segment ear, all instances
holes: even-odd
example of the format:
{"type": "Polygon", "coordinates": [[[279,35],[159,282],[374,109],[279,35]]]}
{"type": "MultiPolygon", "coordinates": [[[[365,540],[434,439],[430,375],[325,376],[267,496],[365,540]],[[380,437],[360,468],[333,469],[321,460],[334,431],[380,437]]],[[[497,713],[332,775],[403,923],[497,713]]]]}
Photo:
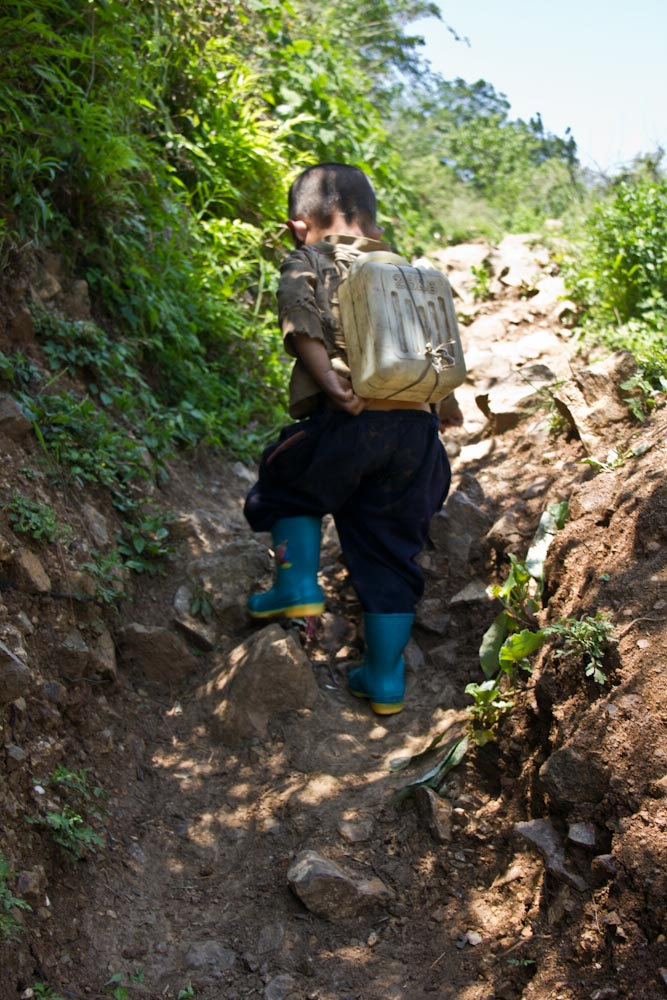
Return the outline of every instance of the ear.
{"type": "Polygon", "coordinates": [[[299,219],[294,220],[288,220],[287,225],[292,233],[296,246],[299,247],[304,245],[308,231],[308,225],[306,221],[299,219]]]}

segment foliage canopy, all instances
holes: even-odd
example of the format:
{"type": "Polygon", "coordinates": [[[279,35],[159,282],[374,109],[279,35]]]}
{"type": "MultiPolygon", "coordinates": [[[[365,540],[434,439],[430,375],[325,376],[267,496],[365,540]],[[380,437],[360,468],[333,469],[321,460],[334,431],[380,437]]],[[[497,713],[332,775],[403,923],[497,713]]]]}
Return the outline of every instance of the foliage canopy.
{"type": "Polygon", "coordinates": [[[318,160],[350,160],[368,172],[376,188],[388,237],[410,251],[442,237],[489,232],[559,212],[575,194],[575,143],[546,134],[538,117],[528,123],[511,121],[507,102],[487,82],[445,81],[431,73],[420,57],[420,39],[408,30],[414,18],[440,15],[430,0],[378,0],[369,5],[350,0],[249,0],[236,4],[194,0],[8,0],[0,16],[0,267],[11,266],[26,247],[51,248],[65,256],[68,272],[89,282],[108,358],[122,357],[121,377],[97,386],[99,396],[119,400],[131,384],[140,386],[145,418],[156,424],[156,405],[184,442],[208,441],[249,458],[282,420],[285,377],[272,309],[280,253],[286,187],[296,171],[318,160]]]}

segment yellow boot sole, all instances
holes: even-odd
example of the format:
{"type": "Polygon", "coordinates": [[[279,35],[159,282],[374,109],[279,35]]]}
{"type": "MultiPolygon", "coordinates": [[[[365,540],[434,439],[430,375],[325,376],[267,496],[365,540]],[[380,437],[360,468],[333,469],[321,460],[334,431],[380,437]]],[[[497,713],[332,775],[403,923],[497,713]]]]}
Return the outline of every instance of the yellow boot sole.
{"type": "Polygon", "coordinates": [[[324,610],[324,602],[318,603],[293,605],[282,608],[274,608],[266,611],[256,612],[249,610],[249,613],[252,618],[261,619],[281,616],[289,619],[294,618],[308,617],[321,614],[324,610]]]}
{"type": "Polygon", "coordinates": [[[356,697],[362,699],[369,699],[370,706],[375,713],[381,715],[390,715],[400,713],[404,708],[404,702],[390,703],[381,703],[370,700],[370,696],[365,693],[349,689],[351,694],[356,697]]]}

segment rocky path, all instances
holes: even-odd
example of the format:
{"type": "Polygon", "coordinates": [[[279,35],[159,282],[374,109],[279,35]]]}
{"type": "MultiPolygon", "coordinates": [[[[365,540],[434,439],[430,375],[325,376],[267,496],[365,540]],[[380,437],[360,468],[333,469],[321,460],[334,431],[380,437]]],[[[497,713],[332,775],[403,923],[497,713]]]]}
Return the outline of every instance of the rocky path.
{"type": "MultiPolygon", "coordinates": [[[[607,448],[634,433],[617,396],[625,360],[582,375],[570,329],[572,310],[548,258],[528,240],[514,238],[495,250],[480,243],[438,255],[459,296],[470,375],[458,394],[466,422],[446,435],[454,473],[451,497],[432,525],[432,546],[422,556],[428,586],[408,653],[407,707],[401,715],[380,719],[345,691],[345,665],[361,653],[360,610],[346,580],[332,526],[326,529],[321,570],[328,606],[313,636],[297,622],[250,629],[243,613],[245,594],[271,571],[264,543],[248,536],[239,508],[252,473],[240,466],[175,468],[169,489],[178,547],[169,575],[138,591],[131,609],[113,631],[120,660],[119,685],[83,700],[77,720],[82,762],[95,761],[95,775],[112,795],[108,851],[50,881],[37,934],[19,965],[23,993],[37,975],[67,997],[143,996],[211,1000],[519,1000],[597,1000],[660,997],[660,917],[648,929],[637,888],[643,869],[623,882],[589,881],[590,859],[570,846],[565,880],[553,867],[567,819],[605,832],[596,855],[622,854],[621,816],[641,812],[645,785],[631,786],[622,761],[623,745],[637,748],[629,700],[637,689],[635,620],[659,618],[664,519],[642,521],[641,542],[629,549],[628,533],[644,506],[663,503],[646,458],[596,483],[582,456],[604,457],[607,448]],[[543,509],[574,494],[579,498],[575,523],[557,555],[568,574],[553,569],[549,593],[561,613],[577,615],[601,565],[611,582],[631,551],[649,560],[643,595],[632,578],[596,598],[628,623],[615,692],[591,691],[567,676],[551,677],[546,660],[498,743],[469,754],[449,776],[444,800],[422,793],[397,805],[394,793],[426,770],[429,761],[395,772],[391,763],[420,751],[441,734],[444,744],[465,731],[466,683],[480,680],[479,639],[497,611],[485,585],[504,576],[507,552],[524,555],[543,509]],[[578,734],[594,758],[597,740],[622,777],[597,805],[546,798],[536,774],[547,757],[578,734]],[[546,861],[516,829],[519,822],[550,816],[556,844],[546,861]],[[469,270],[487,258],[493,300],[475,304],[469,270]],[[215,613],[207,624],[189,614],[193,597],[205,592],[215,613]],[[588,719],[596,707],[608,712],[609,736],[588,719]],[[560,414],[578,428],[579,437],[550,429],[560,414]]],[[[653,687],[641,695],[656,752],[661,751],[659,696],[653,687]]],[[[646,783],[660,775],[656,758],[645,756],[646,783]]],[[[14,984],[0,987],[0,997],[16,997],[14,984]]],[[[645,815],[660,821],[660,798],[645,815]]],[[[659,649],[665,633],[653,630],[650,641],[659,649]]]]}

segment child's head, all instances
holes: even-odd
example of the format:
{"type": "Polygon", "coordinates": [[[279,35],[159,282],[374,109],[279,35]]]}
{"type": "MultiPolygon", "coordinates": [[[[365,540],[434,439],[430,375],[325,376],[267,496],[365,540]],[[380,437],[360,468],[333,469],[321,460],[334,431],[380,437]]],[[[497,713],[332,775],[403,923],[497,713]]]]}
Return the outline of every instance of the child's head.
{"type": "Polygon", "coordinates": [[[289,226],[298,244],[313,242],[315,237],[321,238],[328,233],[358,230],[360,235],[377,238],[381,232],[376,225],[376,214],[377,208],[375,194],[367,177],[359,168],[339,163],[323,163],[308,168],[297,177],[290,187],[288,199],[289,226]]]}

